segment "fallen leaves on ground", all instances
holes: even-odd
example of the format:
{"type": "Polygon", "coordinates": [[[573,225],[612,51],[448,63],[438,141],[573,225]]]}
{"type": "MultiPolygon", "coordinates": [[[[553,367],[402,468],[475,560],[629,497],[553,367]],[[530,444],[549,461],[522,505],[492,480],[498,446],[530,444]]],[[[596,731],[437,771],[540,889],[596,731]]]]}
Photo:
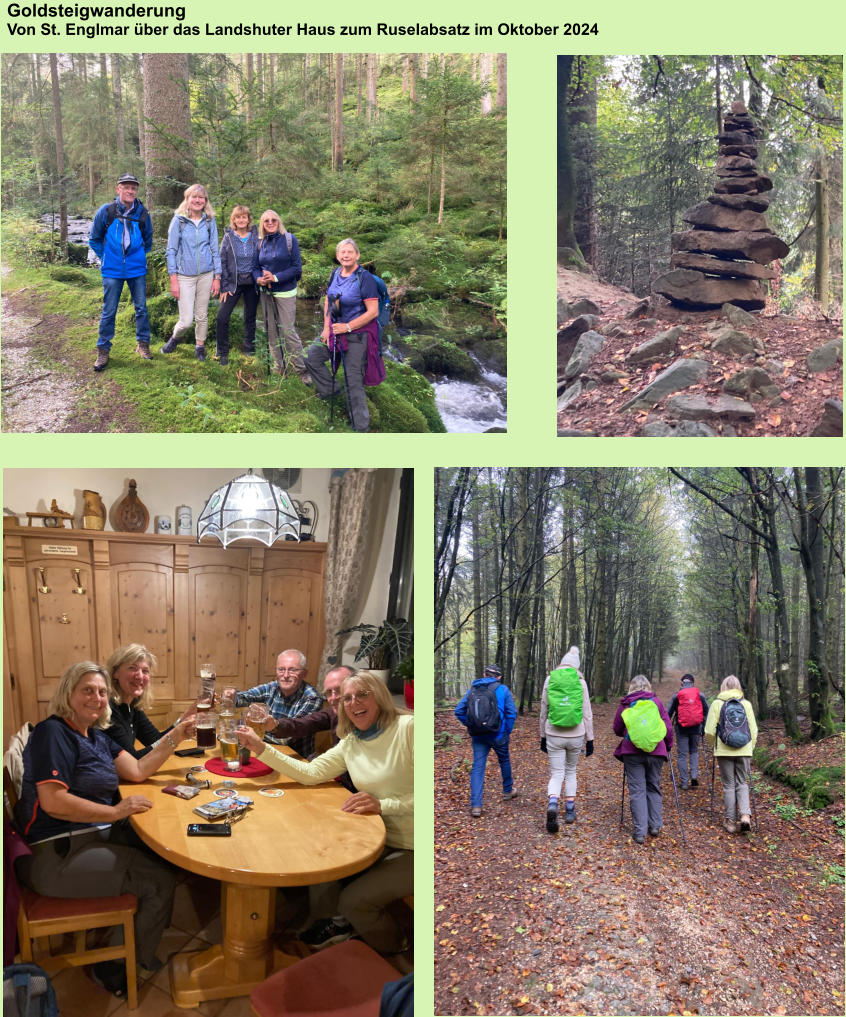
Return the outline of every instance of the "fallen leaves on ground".
{"type": "MultiPolygon", "coordinates": [[[[800,802],[795,792],[756,773],[755,782],[759,829],[746,836],[726,834],[721,826],[721,790],[717,775],[711,813],[711,754],[701,753],[700,787],[678,792],[686,841],[683,845],[668,768],[664,776],[664,830],[641,847],[633,843],[627,797],[620,827],[622,770],[611,754],[618,741],[611,732],[616,703],[594,705],[595,754],[580,760],[576,823],[551,836],[544,830],[549,759],[540,752],[536,711],[518,718],[511,741],[511,757],[520,798],[504,802],[494,753],[489,756],[483,816],[475,821],[469,816],[470,741],[450,711],[435,715],[435,731],[447,733],[449,745],[435,752],[435,1013],[440,1015],[653,1014],[843,1014],[843,802],[791,821],[779,815],[775,806],[800,802]]],[[[842,735],[821,742],[793,747],[785,756],[798,767],[843,760],[842,735]]],[[[678,687],[678,673],[654,688],[666,703],[678,687]]],[[[762,738],[784,738],[780,724],[771,721],[762,727],[762,738]]]]}

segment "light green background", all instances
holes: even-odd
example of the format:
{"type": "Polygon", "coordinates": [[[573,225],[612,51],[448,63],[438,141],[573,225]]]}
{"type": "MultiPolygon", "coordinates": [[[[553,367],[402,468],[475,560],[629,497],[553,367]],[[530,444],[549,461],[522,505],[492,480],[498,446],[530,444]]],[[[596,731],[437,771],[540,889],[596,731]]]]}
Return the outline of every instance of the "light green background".
{"type": "MultiPolygon", "coordinates": [[[[509,390],[507,435],[439,436],[395,435],[0,435],[0,464],[9,467],[112,466],[117,468],[230,466],[236,472],[258,464],[334,467],[415,466],[416,568],[417,718],[416,1008],[421,1017],[432,1012],[432,822],[433,806],[432,693],[425,676],[432,670],[432,469],[441,465],[837,465],[846,462],[844,439],[771,438],[705,439],[556,439],[555,434],[555,56],[559,53],[716,53],[759,52],[842,53],[846,38],[844,5],[827,0],[812,7],[785,3],[713,5],[680,3],[482,4],[459,5],[438,0],[417,6],[376,1],[359,4],[234,4],[220,0],[186,3],[188,23],[230,24],[234,11],[246,11],[246,22],[323,25],[432,22],[493,25],[494,36],[425,38],[255,37],[225,39],[203,36],[157,40],[156,49],[175,51],[507,52],[508,56],[509,390]],[[555,25],[569,19],[598,24],[600,34],[568,39],[561,36],[511,37],[495,34],[498,23],[518,21],[514,11],[523,12],[518,23],[555,25]]],[[[0,17],[3,51],[126,52],[149,50],[152,44],[140,37],[87,39],[9,37],[6,2],[0,17]]]]}

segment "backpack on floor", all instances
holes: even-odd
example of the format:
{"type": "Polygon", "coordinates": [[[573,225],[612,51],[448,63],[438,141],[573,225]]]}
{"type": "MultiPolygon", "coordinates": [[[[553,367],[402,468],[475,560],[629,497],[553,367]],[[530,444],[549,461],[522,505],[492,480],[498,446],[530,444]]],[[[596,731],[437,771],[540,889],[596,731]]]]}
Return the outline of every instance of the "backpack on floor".
{"type": "Polygon", "coordinates": [[[654,751],[656,747],[667,735],[667,729],[654,700],[650,699],[638,699],[629,707],[623,710],[622,719],[625,725],[629,739],[635,746],[645,752],[650,753],[654,751]]]}
{"type": "Polygon", "coordinates": [[[547,690],[548,716],[549,723],[557,727],[568,728],[574,727],[581,723],[583,712],[583,695],[581,682],[577,670],[568,666],[552,670],[547,690]]]}
{"type": "Polygon", "coordinates": [[[22,963],[4,966],[3,997],[3,1017],[58,1017],[59,1013],[55,994],[50,978],[40,966],[30,963],[22,963]]]}
{"type": "Polygon", "coordinates": [[[468,693],[466,704],[467,718],[467,727],[470,734],[476,736],[489,735],[498,733],[502,724],[502,717],[496,695],[496,691],[499,687],[499,682],[491,682],[481,685],[473,685],[468,693]]]}
{"type": "Polygon", "coordinates": [[[733,698],[726,701],[722,706],[717,726],[717,734],[720,740],[728,747],[734,749],[742,748],[751,741],[751,732],[746,711],[741,700],[733,698]]]}
{"type": "Polygon", "coordinates": [[[699,690],[694,687],[680,689],[678,696],[678,722],[681,727],[693,727],[701,723],[704,715],[699,690]]]}

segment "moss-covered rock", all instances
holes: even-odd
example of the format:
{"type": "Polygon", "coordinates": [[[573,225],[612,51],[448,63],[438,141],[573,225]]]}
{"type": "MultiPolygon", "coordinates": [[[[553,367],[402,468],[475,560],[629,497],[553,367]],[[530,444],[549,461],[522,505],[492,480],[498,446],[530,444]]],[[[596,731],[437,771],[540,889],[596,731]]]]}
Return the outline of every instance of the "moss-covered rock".
{"type": "Polygon", "coordinates": [[[67,266],[57,266],[50,269],[49,273],[51,278],[57,281],[87,287],[96,284],[99,280],[84,270],[67,266]]]}
{"type": "Polygon", "coordinates": [[[409,350],[408,362],[415,370],[443,375],[457,380],[476,381],[480,375],[478,366],[468,353],[451,342],[439,339],[428,339],[420,342],[409,350]]]}
{"type": "MultiPolygon", "coordinates": [[[[371,407],[378,411],[379,431],[411,431],[435,433],[446,433],[446,428],[435,405],[434,390],[427,380],[408,365],[386,361],[386,381],[380,386],[367,390],[371,407]],[[404,424],[414,425],[407,428],[404,424]]],[[[372,424],[376,430],[376,417],[372,424]]]]}
{"type": "Polygon", "coordinates": [[[811,809],[820,809],[843,797],[844,765],[823,766],[814,768],[807,767],[796,771],[790,771],[783,757],[772,755],[763,747],[757,747],[754,752],[754,759],[764,773],[795,789],[801,796],[805,806],[811,809]]]}
{"type": "Polygon", "coordinates": [[[504,339],[488,339],[473,343],[471,348],[474,354],[484,366],[503,376],[507,375],[507,345],[504,339]]]}

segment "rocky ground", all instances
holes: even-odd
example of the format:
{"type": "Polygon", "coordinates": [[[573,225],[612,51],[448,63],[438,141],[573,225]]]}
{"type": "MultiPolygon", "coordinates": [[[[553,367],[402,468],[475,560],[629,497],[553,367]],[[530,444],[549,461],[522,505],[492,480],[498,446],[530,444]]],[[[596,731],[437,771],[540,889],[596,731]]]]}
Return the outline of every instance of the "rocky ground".
{"type": "Polygon", "coordinates": [[[604,284],[590,275],[559,267],[558,280],[558,432],[560,436],[841,436],[842,432],[842,322],[818,317],[750,314],[730,304],[716,311],[682,311],[657,298],[640,300],[626,290],[604,284]]]}

